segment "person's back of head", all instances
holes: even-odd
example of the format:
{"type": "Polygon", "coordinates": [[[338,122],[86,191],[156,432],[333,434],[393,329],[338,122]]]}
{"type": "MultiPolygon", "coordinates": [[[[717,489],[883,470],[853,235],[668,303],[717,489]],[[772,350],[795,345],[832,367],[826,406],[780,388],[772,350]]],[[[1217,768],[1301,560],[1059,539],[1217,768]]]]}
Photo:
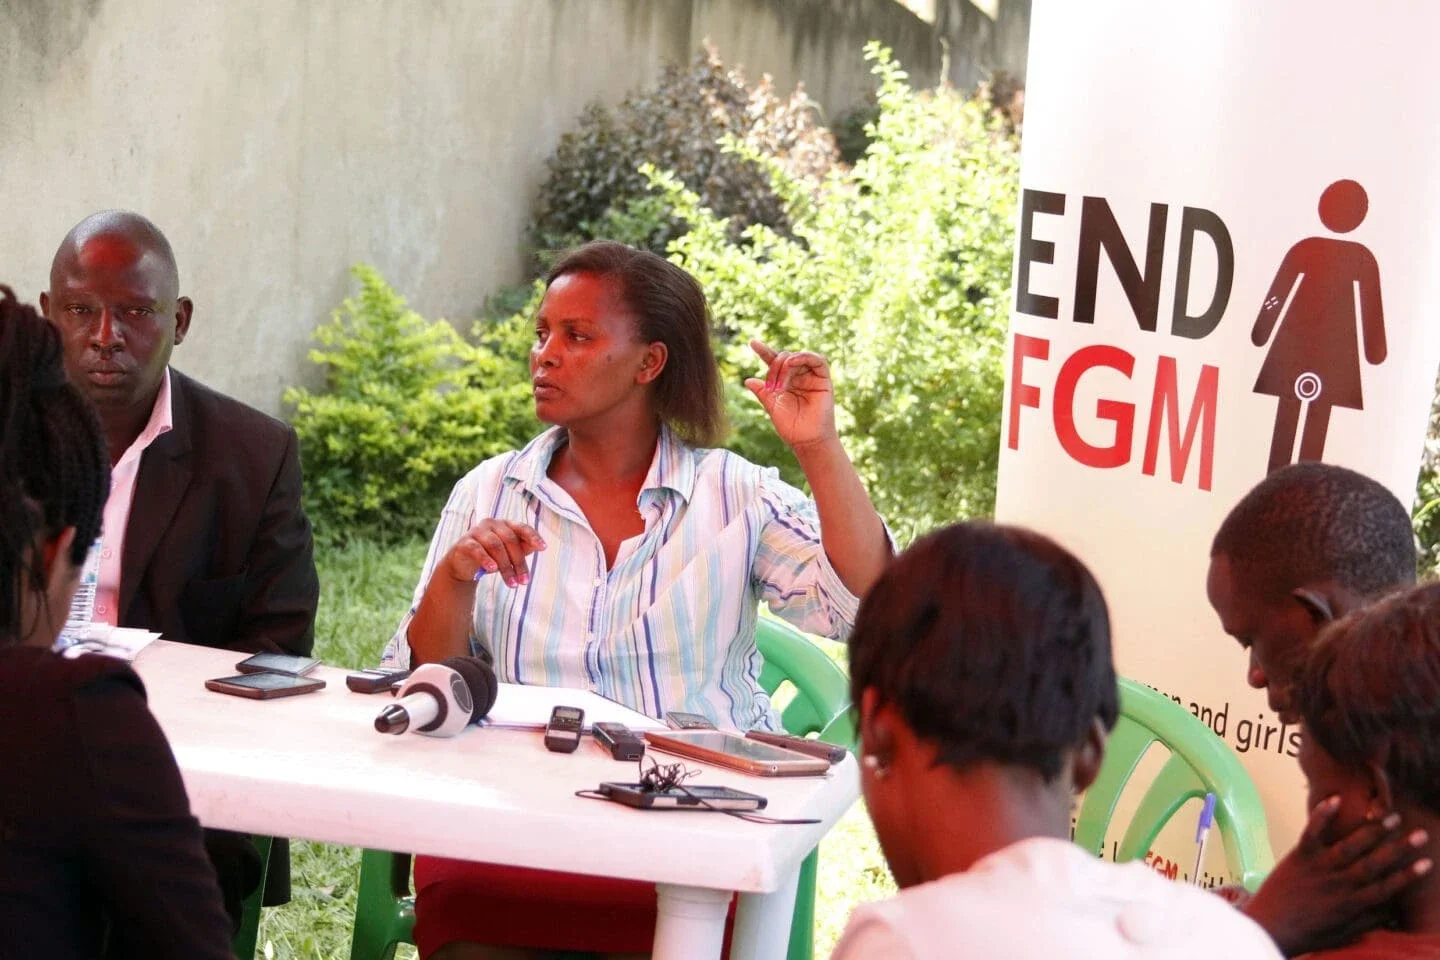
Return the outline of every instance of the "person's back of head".
{"type": "Polygon", "coordinates": [[[1098,776],[1106,735],[1118,719],[1119,701],[1106,602],[1091,572],[1069,552],[1039,534],[1012,527],[972,523],[950,527],[922,539],[893,563],[863,601],[850,639],[852,691],[861,713],[862,789],[884,853],[902,893],[892,900],[858,908],[831,960],[886,956],[1114,957],[1198,958],[1218,952],[1234,958],[1279,957],[1264,933],[1218,898],[1167,881],[1144,868],[1106,865],[1069,841],[1074,795],[1098,776]]]}
{"type": "Polygon", "coordinates": [[[952,526],[925,537],[894,562],[863,601],[849,642],[853,697],[860,708],[866,768],[865,794],[888,860],[902,887],[933,878],[1026,835],[1066,835],[1072,791],[1085,788],[1098,770],[1104,734],[1117,721],[1118,697],[1106,604],[1094,577],[1079,560],[1045,537],[1017,528],[975,523],[952,526]],[[923,812],[941,792],[973,788],[971,817],[959,832],[966,842],[947,863],[933,824],[923,825],[923,812]],[[1008,810],[1001,823],[987,823],[980,807],[991,790],[1008,810]]]}
{"type": "Polygon", "coordinates": [[[91,654],[70,661],[47,649],[65,624],[88,550],[100,532],[111,472],[95,411],[63,373],[60,336],[53,326],[0,285],[0,730],[0,918],[0,955],[10,956],[10,944],[28,944],[27,956],[182,956],[205,960],[230,956],[227,921],[216,880],[171,749],[145,702],[143,687],[127,663],[91,654]]]}
{"type": "Polygon", "coordinates": [[[24,642],[49,646],[66,619],[70,599],[88,548],[98,535],[109,486],[109,467],[95,414],[76,388],[66,381],[57,331],[32,309],[18,302],[9,288],[0,286],[0,645],[24,642]]]}
{"type": "Polygon", "coordinates": [[[1296,665],[1324,624],[1391,590],[1416,582],[1416,551],[1408,510],[1383,485],[1355,471],[1329,464],[1305,462],[1276,471],[1251,490],[1230,512],[1213,540],[1207,589],[1225,630],[1250,651],[1249,679],[1253,687],[1268,689],[1272,709],[1283,713],[1288,709],[1286,689],[1296,665]]]}
{"type": "MultiPolygon", "coordinates": [[[[1397,812],[1408,829],[1420,828],[1430,837],[1422,854],[1432,862],[1440,853],[1440,583],[1429,583],[1385,598],[1336,622],[1322,633],[1298,669],[1292,689],[1293,703],[1304,724],[1300,760],[1309,785],[1311,806],[1331,796],[1340,798],[1334,828],[1341,834],[1397,812]]],[[[1440,936],[1440,887],[1429,877],[1407,888],[1397,901],[1403,930],[1440,936]]]]}
{"type": "Polygon", "coordinates": [[[1099,774],[1106,736],[1118,720],[1119,699],[1106,602],[1091,572],[1073,555],[1040,534],[1012,527],[970,523],[947,528],[922,539],[895,561],[863,600],[850,641],[852,692],[860,710],[863,795],[901,895],[857,908],[831,960],[897,956],[1003,956],[1026,960],[1063,956],[1089,960],[1119,956],[1189,960],[1221,954],[1236,960],[1279,960],[1266,933],[1219,898],[1167,880],[1142,866],[1105,864],[1069,841],[1074,796],[1099,774]]]}

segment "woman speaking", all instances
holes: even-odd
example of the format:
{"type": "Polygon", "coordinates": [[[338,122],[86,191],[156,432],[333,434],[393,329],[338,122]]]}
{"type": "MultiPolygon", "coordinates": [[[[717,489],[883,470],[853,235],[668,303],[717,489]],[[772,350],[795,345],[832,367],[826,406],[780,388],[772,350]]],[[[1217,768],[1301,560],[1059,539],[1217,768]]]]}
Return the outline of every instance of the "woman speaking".
{"type": "MultiPolygon", "coordinates": [[[[725,418],[705,296],[695,278],[662,258],[612,242],[594,242],[568,253],[550,270],[529,361],[538,418],[552,426],[523,449],[484,461],[456,485],[435,532],[410,612],[387,648],[387,660],[405,664],[474,653],[489,653],[503,682],[587,688],[655,718],[674,710],[700,713],[722,726],[745,730],[777,722],[760,685],[755,626],[759,602],[804,631],[841,639],[853,623],[858,602],[892,555],[889,537],[836,435],[832,384],[824,358],[809,352],[778,352],[754,342],[765,376],[745,381],[804,470],[814,500],[780,480],[776,472],[718,448],[725,418]]],[[[625,952],[647,951],[653,933],[654,893],[648,886],[608,882],[585,897],[595,911],[569,904],[563,931],[542,902],[572,893],[579,878],[515,870],[421,859],[417,862],[417,937],[424,957],[503,957],[464,942],[625,952]]]]}

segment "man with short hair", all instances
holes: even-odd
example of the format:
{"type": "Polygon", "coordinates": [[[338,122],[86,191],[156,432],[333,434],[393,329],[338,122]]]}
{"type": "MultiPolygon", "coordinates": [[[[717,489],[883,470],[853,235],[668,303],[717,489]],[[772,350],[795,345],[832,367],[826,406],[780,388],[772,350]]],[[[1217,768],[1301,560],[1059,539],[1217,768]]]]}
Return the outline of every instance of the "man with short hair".
{"type": "Polygon", "coordinates": [[[181,295],[172,247],[154,224],[135,213],[109,210],[87,218],[70,231],[54,257],[49,290],[40,296],[42,310],[62,335],[67,375],[95,405],[106,439],[113,470],[112,491],[105,510],[94,618],[105,623],[156,630],[168,639],[241,651],[311,652],[318,591],[310,525],[302,509],[297,436],[288,425],[208,388],[169,367],[171,352],[189,332],[194,304],[181,295]]]}
{"type": "MultiPolygon", "coordinates": [[[[1213,540],[1206,592],[1225,630],[1249,652],[1248,682],[1266,691],[1270,706],[1281,718],[1295,723],[1290,690],[1298,669],[1328,622],[1416,581],[1416,550],[1408,511],[1383,485],[1353,470],[1317,462],[1304,462],[1272,472],[1232,509],[1213,540]]],[[[1428,871],[1419,855],[1425,831],[1411,831],[1395,817],[1368,823],[1342,836],[1332,825],[1339,805],[1331,799],[1317,804],[1296,847],[1284,857],[1243,910],[1268,930],[1288,957],[1340,945],[1384,922],[1384,903],[1428,871]]]]}
{"type": "MultiPolygon", "coordinates": [[[[112,463],[112,482],[94,562],[98,561],[93,620],[155,631],[172,640],[245,652],[278,651],[302,655],[311,652],[318,591],[310,524],[302,509],[298,440],[290,426],[208,388],[169,367],[171,352],[189,332],[194,304],[181,294],[172,246],[155,225],[135,212],[107,211],[89,216],[70,231],[53,257],[49,290],[40,295],[42,310],[61,335],[67,375],[95,406],[112,463]]],[[[260,881],[259,860],[247,837],[207,830],[205,843],[216,865],[226,904],[237,924],[243,899],[260,881]]],[[[288,851],[282,841],[273,847],[266,903],[288,901],[288,851]]]]}
{"type": "Polygon", "coordinates": [[[1226,631],[1250,652],[1248,680],[1253,687],[1266,690],[1272,710],[1283,715],[1288,709],[1286,689],[1297,662],[1325,624],[1392,590],[1416,583],[1416,551],[1409,513],[1387,488],[1358,472],[1328,464],[1307,461],[1272,473],[1234,506],[1214,538],[1207,584],[1208,596],[1226,631]]]}

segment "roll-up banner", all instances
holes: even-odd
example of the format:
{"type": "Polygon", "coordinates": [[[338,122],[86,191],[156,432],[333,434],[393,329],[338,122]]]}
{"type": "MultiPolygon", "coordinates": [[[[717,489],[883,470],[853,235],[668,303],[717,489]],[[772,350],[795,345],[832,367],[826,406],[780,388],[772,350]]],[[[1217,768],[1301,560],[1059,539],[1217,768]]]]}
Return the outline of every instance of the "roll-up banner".
{"type": "MultiPolygon", "coordinates": [[[[1246,655],[1222,630],[1205,597],[1210,542],[1228,510],[1275,465],[1319,459],[1362,470],[1411,504],[1440,354],[1440,56],[1440,4],[1410,0],[1206,0],[1035,0],[1032,13],[1014,289],[996,515],[1000,520],[1039,528],[1076,552],[1095,570],[1111,607],[1119,672],[1175,698],[1234,748],[1260,788],[1277,856],[1292,846],[1305,820],[1305,788],[1295,760],[1299,738],[1246,683],[1246,655]]],[[[1161,871],[1188,878],[1194,860],[1194,817],[1164,834],[1151,859],[1161,871]]]]}

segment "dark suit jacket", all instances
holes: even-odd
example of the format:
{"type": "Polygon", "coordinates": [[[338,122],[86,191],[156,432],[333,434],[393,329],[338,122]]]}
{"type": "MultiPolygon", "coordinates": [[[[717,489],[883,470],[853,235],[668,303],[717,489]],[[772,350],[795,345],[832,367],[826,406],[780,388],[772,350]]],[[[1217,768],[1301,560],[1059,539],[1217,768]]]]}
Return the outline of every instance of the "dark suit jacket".
{"type": "Polygon", "coordinates": [[[153,629],[171,640],[248,652],[271,651],[308,654],[312,648],[319,585],[313,560],[311,527],[303,511],[297,437],[290,426],[208,388],[171,369],[173,428],[153,442],[142,457],[124,541],[119,598],[119,626],[153,629]]]}
{"type": "MultiPolygon", "coordinates": [[[[312,651],[319,586],[314,562],[311,527],[301,505],[301,476],[296,433],[288,425],[206,387],[171,368],[172,429],[156,439],[142,455],[124,541],[119,598],[119,626],[150,629],[171,640],[247,652],[277,651],[306,656],[312,651]]],[[[206,843],[219,874],[226,905],[235,914],[258,859],[246,837],[207,830],[206,843]]],[[[289,900],[289,845],[280,840],[273,844],[265,892],[266,906],[289,900]]]]}
{"type": "Polygon", "coordinates": [[[0,648],[0,840],[0,960],[94,960],[99,957],[156,960],[219,960],[230,957],[228,925],[214,871],[206,856],[171,749],[146,705],[142,682],[124,662],[91,654],[69,661],[47,650],[11,646],[0,648]]]}

